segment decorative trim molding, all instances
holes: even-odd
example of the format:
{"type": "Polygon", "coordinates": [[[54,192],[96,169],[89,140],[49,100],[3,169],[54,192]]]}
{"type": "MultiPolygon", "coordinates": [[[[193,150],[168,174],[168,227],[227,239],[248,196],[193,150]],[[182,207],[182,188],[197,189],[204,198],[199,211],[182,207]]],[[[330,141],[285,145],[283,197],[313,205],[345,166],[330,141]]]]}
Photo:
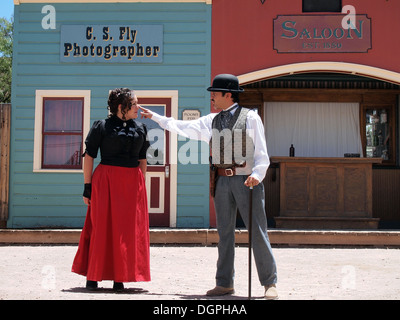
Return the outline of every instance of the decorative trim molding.
{"type": "Polygon", "coordinates": [[[329,72],[349,74],[367,77],[393,83],[399,85],[400,83],[400,73],[395,72],[384,69],[363,65],[350,63],[336,62],[312,62],[289,64],[265,69],[237,76],[241,85],[249,84],[253,82],[264,80],[281,76],[301,73],[314,72],[329,72]]]}
{"type": "Polygon", "coordinates": [[[92,3],[204,3],[211,5],[213,0],[14,0],[14,4],[17,5],[28,3],[42,3],[46,4],[59,3],[83,3],[87,4],[92,3]]]}

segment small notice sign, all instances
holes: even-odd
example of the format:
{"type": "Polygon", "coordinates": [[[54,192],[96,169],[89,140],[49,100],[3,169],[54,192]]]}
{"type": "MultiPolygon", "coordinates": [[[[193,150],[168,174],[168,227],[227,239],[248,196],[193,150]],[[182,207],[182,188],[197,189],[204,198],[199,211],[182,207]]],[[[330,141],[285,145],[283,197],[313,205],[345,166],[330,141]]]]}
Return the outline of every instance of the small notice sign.
{"type": "Polygon", "coordinates": [[[201,114],[199,110],[193,109],[187,109],[182,112],[182,120],[195,120],[199,118],[201,114]]]}

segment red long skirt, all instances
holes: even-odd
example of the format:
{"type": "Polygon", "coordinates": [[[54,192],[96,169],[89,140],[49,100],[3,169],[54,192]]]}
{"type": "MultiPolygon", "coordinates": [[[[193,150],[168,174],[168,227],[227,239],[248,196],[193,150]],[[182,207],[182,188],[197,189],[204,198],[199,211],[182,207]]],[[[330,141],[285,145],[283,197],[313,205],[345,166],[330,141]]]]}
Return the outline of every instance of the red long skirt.
{"type": "Polygon", "coordinates": [[[85,276],[91,281],[112,280],[120,282],[150,281],[149,225],[149,221],[145,183],[143,175],[139,168],[129,168],[104,165],[99,164],[92,175],[92,190],[91,203],[88,207],[85,223],[80,238],[78,249],[72,267],[72,272],[85,276]]]}

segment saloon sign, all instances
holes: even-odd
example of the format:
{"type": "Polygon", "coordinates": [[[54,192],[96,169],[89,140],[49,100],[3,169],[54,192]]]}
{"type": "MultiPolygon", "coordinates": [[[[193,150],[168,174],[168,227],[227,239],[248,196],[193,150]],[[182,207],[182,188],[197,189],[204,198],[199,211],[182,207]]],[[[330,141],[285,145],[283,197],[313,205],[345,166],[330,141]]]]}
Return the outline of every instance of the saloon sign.
{"type": "Polygon", "coordinates": [[[371,20],[365,15],[355,15],[355,25],[351,25],[347,30],[342,27],[343,15],[337,15],[295,15],[291,16],[283,15],[278,15],[273,24],[274,30],[274,48],[279,53],[334,53],[357,52],[367,52],[371,47],[371,20]]]}

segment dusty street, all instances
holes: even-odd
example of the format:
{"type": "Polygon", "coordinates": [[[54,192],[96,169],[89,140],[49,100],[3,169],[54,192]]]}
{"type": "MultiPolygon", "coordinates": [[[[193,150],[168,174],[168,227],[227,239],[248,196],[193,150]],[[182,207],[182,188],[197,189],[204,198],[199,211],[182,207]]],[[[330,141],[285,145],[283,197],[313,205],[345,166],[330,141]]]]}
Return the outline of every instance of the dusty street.
{"type": "MultiPolygon", "coordinates": [[[[151,246],[151,265],[152,281],[147,283],[131,283],[125,284],[126,291],[121,294],[113,294],[111,281],[99,282],[99,291],[92,293],[85,290],[85,278],[70,272],[71,264],[78,246],[0,246],[0,299],[25,299],[33,300],[54,299],[73,300],[96,299],[170,300],[190,299],[188,300],[207,299],[204,293],[215,285],[214,279],[217,254],[217,247],[187,246],[151,246]]],[[[273,248],[278,268],[278,290],[280,300],[297,300],[354,299],[358,300],[371,299],[385,300],[390,299],[400,299],[400,249],[391,249],[359,248],[355,249],[325,248],[273,248]]],[[[236,294],[222,299],[247,299],[248,288],[247,247],[237,247],[235,264],[236,272],[235,284],[236,294]]],[[[253,267],[252,294],[255,299],[262,299],[263,289],[259,285],[253,258],[253,267]]]]}

